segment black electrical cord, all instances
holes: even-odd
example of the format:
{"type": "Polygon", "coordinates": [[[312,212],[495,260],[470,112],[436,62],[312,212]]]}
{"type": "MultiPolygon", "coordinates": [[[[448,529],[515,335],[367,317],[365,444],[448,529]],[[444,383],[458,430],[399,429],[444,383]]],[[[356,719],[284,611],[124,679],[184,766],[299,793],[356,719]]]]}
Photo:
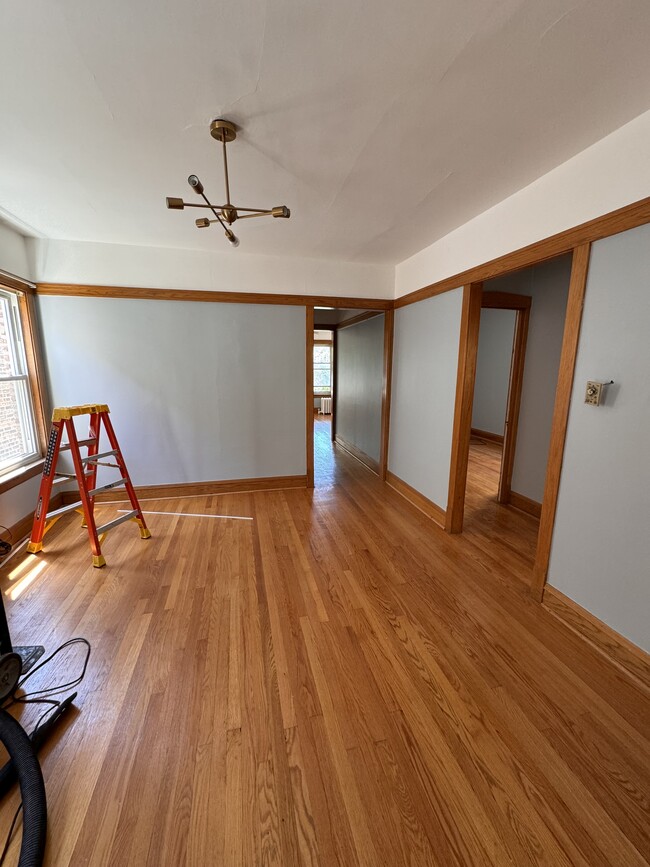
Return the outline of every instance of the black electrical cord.
{"type": "Polygon", "coordinates": [[[91,644],[84,638],[75,638],[61,644],[55,651],[32,668],[18,683],[13,693],[6,698],[0,710],[0,739],[9,752],[10,760],[0,771],[0,797],[9,789],[17,777],[20,785],[22,800],[13,818],[0,859],[0,867],[4,864],[20,812],[24,810],[24,828],[18,867],[39,867],[43,861],[47,815],[45,792],[40,766],[36,757],[36,751],[46,736],[45,730],[70,704],[75,697],[76,692],[61,701],[43,697],[70,689],[80,683],[85,677],[91,650],[91,644]],[[80,675],[72,681],[38,690],[16,697],[15,692],[34,674],[64,650],[77,644],[85,645],[86,651],[80,675]],[[40,716],[32,733],[29,737],[20,724],[7,712],[7,708],[19,704],[45,704],[49,706],[40,716]],[[14,737],[22,744],[20,749],[11,750],[6,739],[14,737]],[[40,774],[41,797],[37,779],[40,774]]]}

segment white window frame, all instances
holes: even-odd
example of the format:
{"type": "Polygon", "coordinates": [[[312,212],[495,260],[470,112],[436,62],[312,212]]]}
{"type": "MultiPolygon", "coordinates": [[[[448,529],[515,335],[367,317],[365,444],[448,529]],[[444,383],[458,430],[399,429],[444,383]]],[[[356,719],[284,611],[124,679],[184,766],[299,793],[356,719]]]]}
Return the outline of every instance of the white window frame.
{"type": "MultiPolygon", "coordinates": [[[[326,387],[313,385],[314,398],[323,397],[328,397],[332,395],[333,391],[333,345],[331,341],[318,340],[313,343],[314,350],[318,347],[325,346],[329,346],[329,362],[330,384],[327,391],[317,391],[317,388],[324,388],[326,387]]],[[[316,362],[312,357],[312,368],[315,372],[315,368],[316,362]]]]}
{"type": "Polygon", "coordinates": [[[4,307],[7,317],[9,349],[15,373],[10,375],[0,375],[0,383],[9,382],[22,383],[18,389],[19,411],[23,433],[30,449],[11,463],[0,463],[0,478],[40,458],[41,453],[28,364],[25,343],[25,336],[20,311],[19,298],[17,293],[0,286],[0,304],[4,307]]]}

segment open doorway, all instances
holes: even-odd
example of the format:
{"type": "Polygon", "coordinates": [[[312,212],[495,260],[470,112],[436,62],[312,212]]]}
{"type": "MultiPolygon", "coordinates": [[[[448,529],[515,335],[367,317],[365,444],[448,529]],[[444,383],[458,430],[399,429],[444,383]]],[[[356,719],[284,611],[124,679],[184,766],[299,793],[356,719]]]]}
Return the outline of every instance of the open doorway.
{"type": "Polygon", "coordinates": [[[541,511],[564,329],[571,270],[571,255],[566,255],[483,283],[482,289],[476,370],[471,413],[472,418],[465,503],[465,521],[489,519],[499,532],[519,531],[522,522],[509,523],[498,510],[504,506],[529,516],[530,530],[536,540],[541,511]]]}
{"type": "Polygon", "coordinates": [[[313,313],[311,391],[307,396],[308,410],[313,405],[313,462],[315,487],[322,487],[335,483],[337,470],[337,456],[343,452],[378,474],[381,459],[385,392],[385,313],[379,310],[315,307],[313,313]]]}

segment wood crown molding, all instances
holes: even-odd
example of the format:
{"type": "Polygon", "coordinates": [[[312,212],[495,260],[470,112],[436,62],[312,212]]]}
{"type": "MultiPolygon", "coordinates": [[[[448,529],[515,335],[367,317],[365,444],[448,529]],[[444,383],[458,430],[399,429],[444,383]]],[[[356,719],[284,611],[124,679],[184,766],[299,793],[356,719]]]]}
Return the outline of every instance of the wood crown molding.
{"type": "Polygon", "coordinates": [[[546,585],[542,603],[544,607],[561,620],[570,628],[646,688],[650,690],[650,655],[642,649],[614,630],[586,609],[552,586],[546,585]]]}
{"type": "Polygon", "coordinates": [[[445,530],[446,516],[446,511],[429,499],[407,483],[388,470],[386,476],[386,481],[388,485],[441,528],[445,530]]]}
{"type": "Polygon", "coordinates": [[[576,247],[631,229],[650,222],[650,196],[636,202],[501,256],[482,264],[409,293],[395,300],[394,307],[398,308],[420,301],[473,282],[481,282],[497,276],[531,266],[571,251],[576,247]]]}
{"type": "Polygon", "coordinates": [[[340,308],[370,308],[380,311],[392,308],[393,301],[388,299],[302,295],[267,293],[229,292],[202,290],[187,290],[81,284],[55,283],[39,283],[36,290],[38,295],[53,295],[83,297],[181,301],[308,306],[326,306],[340,308]]]}

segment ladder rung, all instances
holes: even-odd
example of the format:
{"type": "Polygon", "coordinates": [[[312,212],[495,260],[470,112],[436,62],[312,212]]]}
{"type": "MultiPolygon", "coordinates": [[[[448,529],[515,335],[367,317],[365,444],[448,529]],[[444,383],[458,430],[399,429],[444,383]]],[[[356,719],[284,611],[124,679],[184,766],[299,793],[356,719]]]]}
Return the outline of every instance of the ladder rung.
{"type": "MultiPolygon", "coordinates": [[[[80,447],[84,446],[88,446],[96,442],[96,438],[92,437],[87,439],[77,441],[80,447]]],[[[64,443],[60,445],[59,451],[69,450],[71,447],[71,443],[64,443]]]]}
{"type": "Polygon", "coordinates": [[[137,515],[137,510],[132,510],[105,524],[97,527],[97,534],[100,535],[137,515]]]}
{"type": "Polygon", "coordinates": [[[47,513],[46,520],[49,520],[54,517],[60,516],[66,513],[77,510],[83,506],[82,502],[79,501],[72,504],[67,505],[47,513]]]}
{"type": "Polygon", "coordinates": [[[82,458],[82,463],[93,463],[105,457],[119,454],[118,453],[118,449],[113,449],[103,453],[82,458]]]}
{"type": "Polygon", "coordinates": [[[126,478],[122,478],[115,481],[88,491],[88,496],[93,497],[98,493],[104,491],[113,489],[118,487],[126,483],[126,478]]]}

